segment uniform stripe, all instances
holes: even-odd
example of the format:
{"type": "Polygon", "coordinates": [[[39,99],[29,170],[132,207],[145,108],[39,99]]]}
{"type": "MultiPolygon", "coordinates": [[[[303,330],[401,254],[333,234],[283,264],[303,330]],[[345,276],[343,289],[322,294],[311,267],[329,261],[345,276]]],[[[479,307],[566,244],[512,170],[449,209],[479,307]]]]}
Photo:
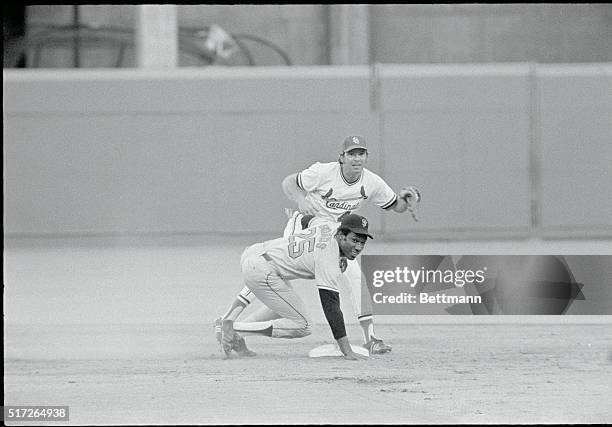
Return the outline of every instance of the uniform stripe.
{"type": "Polygon", "coordinates": [[[388,209],[392,207],[397,201],[397,194],[394,193],[394,195],[390,201],[381,206],[381,208],[386,209],[388,209]]]}
{"type": "Polygon", "coordinates": [[[371,314],[368,314],[364,315],[358,316],[358,320],[360,321],[369,320],[373,318],[373,315],[371,314]]]}
{"type": "Polygon", "coordinates": [[[242,296],[243,295],[238,295],[238,299],[247,305],[251,304],[250,303],[250,301],[242,296]]]}
{"type": "Polygon", "coordinates": [[[301,182],[301,172],[299,172],[296,176],[296,183],[299,188],[305,191],[301,182]]]}
{"type": "Polygon", "coordinates": [[[276,294],[276,295],[292,309],[304,320],[306,328],[310,326],[306,317],[301,313],[289,302],[280,295],[277,291],[273,289],[268,280],[270,276],[273,273],[268,273],[265,280],[266,284],[272,292],[276,294]]]}

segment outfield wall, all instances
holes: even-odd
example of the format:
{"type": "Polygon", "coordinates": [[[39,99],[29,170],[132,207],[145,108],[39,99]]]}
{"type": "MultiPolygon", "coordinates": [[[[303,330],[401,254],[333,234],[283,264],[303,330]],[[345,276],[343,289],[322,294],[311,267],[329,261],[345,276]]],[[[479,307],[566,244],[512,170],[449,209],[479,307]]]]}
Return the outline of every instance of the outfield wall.
{"type": "Polygon", "coordinates": [[[129,69],[111,70],[4,70],[4,236],[111,235],[148,235],[181,233],[278,234],[285,223],[283,208],[290,206],[279,185],[284,177],[317,161],[335,161],[343,137],[353,133],[365,136],[370,146],[369,168],[385,177],[396,190],[407,184],[419,186],[423,194],[421,222],[414,224],[407,215],[385,214],[371,207],[365,211],[376,233],[389,237],[467,236],[612,235],[612,64],[538,65],[520,64],[473,65],[378,65],[374,67],[315,67],[185,68],[169,71],[129,69]]]}

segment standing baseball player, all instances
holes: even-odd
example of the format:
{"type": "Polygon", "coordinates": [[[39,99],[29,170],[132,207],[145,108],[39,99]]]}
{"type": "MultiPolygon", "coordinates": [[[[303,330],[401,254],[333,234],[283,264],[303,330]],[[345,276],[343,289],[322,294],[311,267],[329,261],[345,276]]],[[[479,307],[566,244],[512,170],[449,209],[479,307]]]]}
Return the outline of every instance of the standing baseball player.
{"type": "MultiPolygon", "coordinates": [[[[284,231],[285,237],[298,233],[310,226],[326,224],[333,229],[337,228],[343,216],[359,210],[363,201],[367,200],[387,211],[392,210],[399,213],[409,211],[416,222],[416,209],[421,196],[415,187],[404,187],[397,194],[381,177],[365,168],[368,156],[365,139],[360,136],[349,136],[344,140],[338,162],[323,163],[317,162],[301,172],[289,175],[282,182],[283,191],[290,200],[296,202],[298,209],[290,217],[284,231]]],[[[364,339],[364,346],[373,354],[381,354],[391,351],[391,347],[375,336],[371,302],[367,299],[361,303],[361,269],[358,261],[348,262],[346,273],[353,307],[362,328],[364,339]]],[[[222,319],[234,320],[255,298],[250,289],[245,286],[222,319]]],[[[265,308],[252,316],[257,319],[271,319],[276,315],[265,308]]],[[[220,336],[219,326],[221,319],[215,321],[218,340],[220,336]]]]}
{"type": "Polygon", "coordinates": [[[229,357],[232,350],[251,352],[246,347],[243,335],[261,335],[276,338],[300,338],[311,334],[312,321],[306,310],[303,302],[287,281],[298,278],[315,279],[324,313],[332,332],[345,359],[352,360],[362,359],[367,357],[353,351],[349,342],[340,305],[339,284],[347,278],[343,273],[347,267],[347,260],[354,260],[364,248],[368,237],[372,238],[368,231],[368,221],[364,217],[354,214],[344,215],[337,229],[324,222],[288,236],[255,244],[247,248],[243,253],[241,259],[242,274],[248,289],[271,311],[279,315],[274,320],[243,322],[226,319],[221,322],[221,341],[224,352],[229,357]]]}

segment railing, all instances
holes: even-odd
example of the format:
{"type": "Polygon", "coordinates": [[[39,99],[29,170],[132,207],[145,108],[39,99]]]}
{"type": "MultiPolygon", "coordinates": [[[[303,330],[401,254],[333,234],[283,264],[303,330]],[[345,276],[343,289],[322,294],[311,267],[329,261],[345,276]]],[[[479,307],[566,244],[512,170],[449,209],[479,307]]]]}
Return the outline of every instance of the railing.
{"type": "MultiPolygon", "coordinates": [[[[231,34],[214,25],[199,28],[191,27],[180,27],[178,32],[179,66],[181,61],[194,66],[228,65],[233,66],[282,65],[291,66],[292,62],[288,54],[276,44],[257,36],[246,34],[231,34]],[[252,47],[270,50],[278,60],[272,63],[259,60],[253,52],[252,47]]],[[[110,55],[108,68],[134,67],[128,59],[128,53],[135,45],[133,29],[118,27],[99,27],[81,24],[59,26],[48,26],[26,37],[24,49],[29,59],[28,68],[46,68],[43,57],[44,51],[50,49],[72,48],[73,54],[72,68],[88,68],[84,61],[84,54],[87,49],[97,49],[106,47],[117,51],[114,57],[110,55]]]]}

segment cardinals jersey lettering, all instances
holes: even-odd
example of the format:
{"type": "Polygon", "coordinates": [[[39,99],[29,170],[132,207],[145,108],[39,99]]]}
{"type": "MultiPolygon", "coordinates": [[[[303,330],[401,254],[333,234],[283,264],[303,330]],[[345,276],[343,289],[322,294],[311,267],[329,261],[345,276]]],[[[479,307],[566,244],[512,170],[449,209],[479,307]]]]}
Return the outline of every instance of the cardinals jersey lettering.
{"type": "Polygon", "coordinates": [[[315,227],[308,228],[288,237],[271,240],[262,243],[261,253],[265,252],[281,277],[286,280],[291,280],[299,278],[306,279],[315,279],[318,288],[339,292],[339,283],[345,279],[343,272],[346,267],[346,259],[340,255],[340,251],[337,240],[333,236],[337,230],[325,224],[315,227]]]}
{"type": "Polygon", "coordinates": [[[306,198],[314,202],[319,209],[317,216],[335,222],[343,214],[348,211],[354,213],[360,209],[364,200],[368,200],[384,209],[390,208],[397,201],[397,195],[381,177],[363,167],[360,178],[356,181],[351,183],[347,182],[341,171],[341,164],[337,162],[324,163],[316,162],[308,168],[298,173],[296,179],[298,187],[307,192],[306,198]]]}

